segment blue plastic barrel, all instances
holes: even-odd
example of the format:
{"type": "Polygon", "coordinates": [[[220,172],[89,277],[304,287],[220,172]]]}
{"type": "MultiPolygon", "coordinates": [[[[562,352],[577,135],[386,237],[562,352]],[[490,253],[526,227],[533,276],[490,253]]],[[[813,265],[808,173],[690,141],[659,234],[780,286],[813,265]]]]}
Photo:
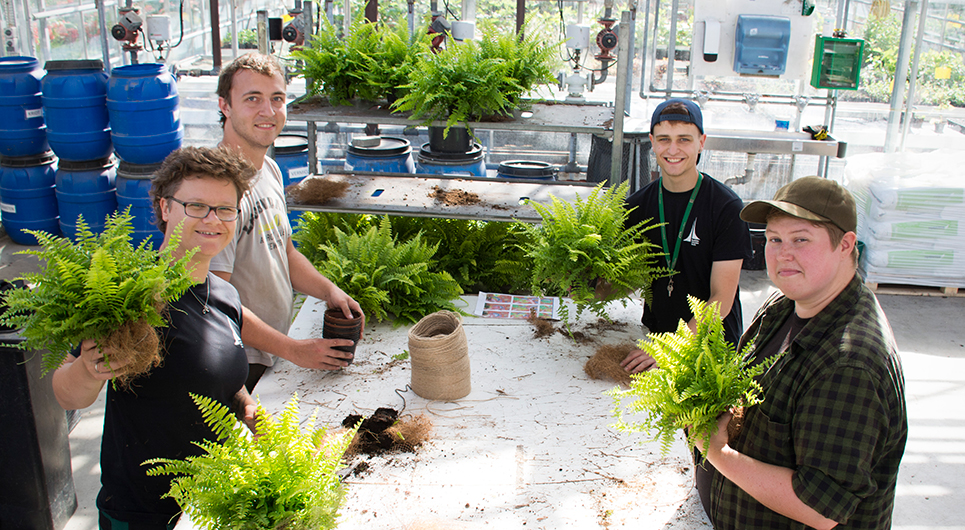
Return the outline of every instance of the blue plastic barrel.
{"type": "Polygon", "coordinates": [[[117,155],[125,162],[138,165],[160,164],[171,152],[182,146],[183,132],[179,110],[179,99],[176,80],[163,63],[145,63],[114,68],[108,81],[106,101],[110,119],[111,137],[117,155]]]}
{"type": "Polygon", "coordinates": [[[415,173],[415,165],[411,152],[411,145],[409,141],[403,138],[388,136],[376,136],[372,137],[355,137],[347,150],[344,168],[348,171],[386,173],[415,173]]]}
{"type": "Polygon", "coordinates": [[[281,170],[284,186],[294,183],[298,183],[309,175],[308,158],[308,141],[305,135],[280,134],[274,142],[274,160],[281,170]]]}
{"type": "Polygon", "coordinates": [[[76,239],[77,224],[78,216],[82,215],[85,222],[93,233],[100,233],[104,230],[107,216],[115,212],[117,208],[117,201],[115,189],[115,161],[113,157],[106,157],[99,160],[77,162],[60,160],[56,174],[56,194],[60,218],[60,228],[65,237],[76,239]]]}
{"type": "Polygon", "coordinates": [[[131,164],[123,160],[117,165],[115,182],[116,188],[117,207],[118,211],[123,211],[130,206],[130,213],[133,219],[133,231],[132,242],[136,246],[149,237],[154,249],[158,249],[163,240],[164,234],[155,226],[155,216],[150,192],[151,188],[151,178],[156,170],[160,167],[160,164],[144,165],[131,164]]]}
{"type": "Polygon", "coordinates": [[[551,164],[540,161],[514,160],[500,163],[497,170],[497,178],[549,181],[555,180],[555,172],[551,164]]]}
{"type": "Polygon", "coordinates": [[[43,113],[41,95],[41,80],[43,72],[37,59],[30,57],[13,56],[0,59],[0,155],[7,157],[30,157],[43,154],[49,150],[43,113]]]}
{"type": "MultiPolygon", "coordinates": [[[[282,134],[277,137],[274,143],[274,159],[281,171],[284,187],[300,182],[309,175],[308,158],[308,141],[306,136],[286,134],[282,134]]],[[[303,213],[289,211],[288,215],[291,226],[295,228],[303,213]]]]}
{"type": "Polygon", "coordinates": [[[39,230],[55,235],[61,235],[59,224],[58,206],[55,191],[56,158],[50,150],[43,154],[24,157],[3,157],[0,161],[0,209],[3,226],[13,241],[23,245],[39,245],[37,238],[24,230],[39,230]]]}
{"type": "Polygon", "coordinates": [[[421,147],[415,172],[419,174],[437,174],[453,176],[471,176],[486,177],[486,169],[482,147],[476,142],[467,153],[440,153],[431,151],[428,142],[421,147]]]}
{"type": "Polygon", "coordinates": [[[45,68],[47,72],[42,81],[42,99],[47,130],[47,136],[50,147],[61,161],[85,161],[100,160],[111,156],[113,151],[106,99],[108,77],[101,60],[65,60],[46,62],[45,68]]]}

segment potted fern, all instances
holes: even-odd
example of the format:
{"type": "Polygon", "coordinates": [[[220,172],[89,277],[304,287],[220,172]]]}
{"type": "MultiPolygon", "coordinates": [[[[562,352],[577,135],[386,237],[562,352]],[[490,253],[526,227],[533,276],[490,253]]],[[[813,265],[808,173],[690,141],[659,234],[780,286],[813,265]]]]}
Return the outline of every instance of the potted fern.
{"type": "MultiPolygon", "coordinates": [[[[550,206],[530,203],[543,219],[539,225],[520,225],[530,239],[524,247],[528,257],[533,260],[531,279],[532,289],[535,294],[557,294],[571,297],[580,315],[587,308],[602,318],[607,318],[605,306],[616,299],[626,305],[628,293],[640,290],[647,301],[651,299],[651,285],[655,279],[669,275],[673,272],[659,265],[660,249],[645,238],[642,233],[652,228],[647,221],[629,228],[625,226],[629,212],[624,206],[628,182],[624,182],[618,186],[605,189],[602,184],[594,188],[585,199],[578,197],[573,204],[554,197],[550,206]],[[599,281],[614,286],[608,293],[598,296],[595,286],[599,281]]],[[[569,314],[564,310],[562,317],[567,320],[569,314]]]]}
{"type": "Polygon", "coordinates": [[[310,38],[307,45],[292,51],[291,57],[301,62],[295,71],[310,81],[307,87],[308,94],[325,96],[333,105],[347,105],[358,99],[366,101],[394,101],[402,94],[403,88],[409,81],[410,72],[421,59],[422,55],[429,53],[429,38],[423,31],[410,38],[404,26],[391,27],[380,23],[369,23],[360,15],[355,18],[347,34],[339,35],[339,29],[323,18],[322,30],[310,38]]]}
{"type": "Polygon", "coordinates": [[[77,222],[76,242],[39,231],[28,231],[40,241],[41,250],[24,250],[19,253],[36,255],[41,260],[41,273],[25,273],[21,278],[34,288],[9,290],[4,299],[9,309],[0,319],[2,324],[21,329],[23,340],[19,348],[43,351],[42,375],[62,365],[70,351],[83,340],[95,338],[102,349],[109,348],[111,355],[105,359],[105,365],[124,365],[129,368],[113,381],[122,387],[160,362],[160,341],[154,327],[166,325],[163,315],[167,303],[180,297],[193,283],[186,266],[195,251],[176,261],[172,257],[180,241],[180,230],[175,232],[169,245],[160,252],[154,251],[147,240],[136,247],[132,246],[132,216],[126,211],[108,216],[103,233],[94,234],[81,216],[77,222]]]}
{"type": "MultiPolygon", "coordinates": [[[[536,31],[525,33],[520,36],[513,33],[500,33],[492,29],[485,29],[480,40],[451,43],[445,50],[433,55],[423,55],[410,74],[409,83],[403,87],[408,92],[391,106],[394,112],[412,111],[410,118],[426,126],[435,121],[445,121],[440,137],[447,138],[452,127],[460,124],[468,129],[468,122],[486,119],[509,117],[524,104],[524,96],[543,84],[555,83],[555,46],[547,45],[539,39],[536,31]]],[[[430,145],[434,151],[444,151],[442,145],[430,145]]]]}
{"type": "Polygon", "coordinates": [[[337,435],[328,435],[325,429],[314,429],[316,415],[312,414],[305,432],[300,427],[297,395],[294,395],[277,419],[271,417],[260,403],[256,415],[256,436],[223,405],[210,398],[191,394],[206,422],[220,441],[195,442],[205,453],[180,460],[158,458],[145,461],[143,465],[152,466],[147,472],[148,476],[174,475],[169,492],[164,496],[175,499],[193,523],[207,530],[310,530],[335,528],[345,491],[337,472],[344,454],[356,432],[357,426],[337,435]]]}
{"type": "Polygon", "coordinates": [[[627,432],[649,431],[661,443],[662,453],[668,453],[677,430],[687,429],[686,443],[692,452],[696,440],[701,440],[705,449],[718,428],[717,419],[720,414],[731,409],[751,406],[763,401],[762,390],[755,378],[765,372],[781,355],[774,356],[752,366],[747,354],[752,344],[747,344],[741,353],[725,339],[718,303],[707,304],[693,297],[687,297],[697,325],[695,334],[682,319],[676,332],[651,334],[639,342],[639,347],[656,359],[658,368],[633,375],[629,389],[614,388],[607,393],[615,399],[616,405],[613,413],[617,420],[615,428],[627,432]],[[643,415],[639,421],[627,419],[628,415],[643,415]]]}

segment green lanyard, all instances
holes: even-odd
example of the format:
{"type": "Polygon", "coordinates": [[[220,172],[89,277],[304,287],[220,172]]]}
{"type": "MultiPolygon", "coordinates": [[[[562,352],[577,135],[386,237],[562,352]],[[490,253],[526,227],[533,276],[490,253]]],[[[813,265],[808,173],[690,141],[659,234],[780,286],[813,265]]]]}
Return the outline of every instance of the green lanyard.
{"type": "MultiPolygon", "coordinates": [[[[679,229],[672,257],[670,253],[667,235],[663,193],[662,178],[659,184],[660,190],[658,197],[658,205],[661,227],[662,242],[665,255],[665,259],[669,258],[668,263],[670,269],[675,271],[675,267],[679,254],[680,248],[687,222],[690,216],[691,210],[699,191],[703,176],[703,173],[698,173],[698,178],[695,186],[692,192],[679,229]]],[[[668,298],[672,295],[673,287],[673,277],[671,276],[668,286],[668,298]]]]}

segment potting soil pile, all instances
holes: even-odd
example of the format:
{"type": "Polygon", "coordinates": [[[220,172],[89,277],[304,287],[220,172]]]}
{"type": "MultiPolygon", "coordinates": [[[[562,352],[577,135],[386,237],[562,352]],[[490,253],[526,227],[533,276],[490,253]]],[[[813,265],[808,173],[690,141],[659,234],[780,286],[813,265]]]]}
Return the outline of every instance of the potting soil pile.
{"type": "MultiPolygon", "coordinates": [[[[297,390],[306,415],[317,405],[318,421],[337,429],[349,413],[367,417],[384,407],[402,411],[400,418],[424,416],[432,422],[430,437],[412,452],[384,452],[374,455],[360,454],[347,460],[345,483],[348,490],[339,529],[518,528],[548,529],[581,528],[687,529],[710,528],[693,485],[693,461],[678,437],[669,456],[661,458],[659,443],[645,443],[642,435],[630,436],[611,429],[613,400],[604,394],[615,383],[591,378],[582,371],[585,363],[603,343],[633,343],[643,336],[640,301],[634,301],[626,309],[615,303],[609,315],[622,326],[601,326],[588,320],[571,322],[573,331],[582,333],[587,343],[577,343],[560,332],[535,339],[532,325],[524,320],[463,317],[462,325],[472,365],[472,389],[464,398],[447,401],[425,399],[406,389],[411,379],[411,358],[407,358],[410,328],[394,328],[391,322],[367,325],[353,364],[337,371],[312,371],[279,359],[258,384],[253,394],[270,410],[277,410],[297,390]]],[[[290,334],[294,338],[321,337],[323,303],[309,297],[298,314],[290,334]]],[[[475,297],[467,296],[456,304],[467,311],[476,305],[475,297]]],[[[190,521],[181,521],[178,530],[190,529],[190,521]]]]}

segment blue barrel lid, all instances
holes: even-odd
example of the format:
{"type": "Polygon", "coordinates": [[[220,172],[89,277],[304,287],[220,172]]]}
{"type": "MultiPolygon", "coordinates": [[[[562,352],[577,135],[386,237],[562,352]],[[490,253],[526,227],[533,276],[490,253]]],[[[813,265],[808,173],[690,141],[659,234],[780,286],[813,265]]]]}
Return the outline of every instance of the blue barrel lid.
{"type": "Polygon", "coordinates": [[[44,69],[48,71],[79,70],[104,70],[104,65],[102,60],[52,60],[45,63],[44,69]]]}
{"type": "Polygon", "coordinates": [[[363,145],[350,145],[348,149],[348,153],[364,157],[385,157],[408,154],[411,149],[411,144],[407,139],[391,136],[380,136],[378,144],[369,146],[363,145]]]}
{"type": "Polygon", "coordinates": [[[19,157],[4,156],[0,157],[0,166],[16,168],[32,167],[51,163],[57,159],[53,151],[49,150],[39,154],[19,157]]]}
{"type": "Polygon", "coordinates": [[[39,62],[35,57],[21,56],[0,57],[0,71],[9,72],[29,72],[39,68],[39,62]]]}
{"type": "Polygon", "coordinates": [[[98,159],[83,161],[75,161],[61,160],[58,165],[58,170],[71,171],[76,171],[78,172],[109,168],[115,165],[116,161],[115,156],[111,155],[110,156],[98,159]]]}
{"type": "Polygon", "coordinates": [[[551,176],[555,173],[552,165],[548,163],[540,161],[516,160],[502,162],[499,164],[497,172],[499,174],[522,178],[543,178],[551,176]]]}
{"type": "Polygon", "coordinates": [[[275,154],[296,154],[307,150],[308,146],[308,141],[307,136],[290,134],[280,134],[274,141],[275,154]]]}
{"type": "Polygon", "coordinates": [[[124,178],[135,179],[150,179],[153,175],[160,167],[162,163],[150,164],[134,164],[127,162],[122,159],[119,163],[117,169],[117,176],[124,178]]]}
{"type": "Polygon", "coordinates": [[[450,152],[440,152],[431,150],[430,142],[426,142],[420,149],[419,158],[429,161],[452,162],[469,161],[483,157],[483,147],[478,143],[473,143],[471,148],[466,152],[462,153],[450,152]]]}

